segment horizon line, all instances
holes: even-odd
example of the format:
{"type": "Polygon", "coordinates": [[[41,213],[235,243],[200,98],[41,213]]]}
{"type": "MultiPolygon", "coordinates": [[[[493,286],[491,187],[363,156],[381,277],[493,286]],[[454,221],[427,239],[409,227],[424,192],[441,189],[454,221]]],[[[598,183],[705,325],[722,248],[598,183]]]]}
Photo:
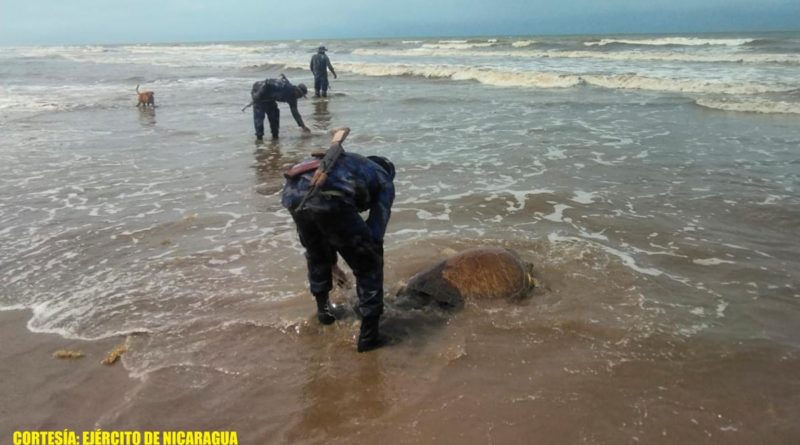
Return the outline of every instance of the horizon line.
{"type": "Polygon", "coordinates": [[[9,44],[0,42],[0,47],[23,47],[34,46],[38,47],[57,46],[92,46],[156,45],[175,44],[231,43],[289,42],[287,41],[300,42],[310,40],[335,41],[366,40],[432,39],[437,38],[517,38],[526,37],[530,38],[541,37],[584,37],[607,36],[666,36],[748,34],[759,34],[800,33],[800,28],[797,29],[765,30],[709,31],[687,31],[655,32],[651,33],[637,32],[587,33],[583,34],[569,33],[507,34],[461,34],[386,36],[352,37],[313,37],[280,39],[268,38],[264,39],[198,40],[189,39],[180,41],[133,41],[106,43],[95,42],[75,43],[59,43],[35,44],[31,43],[9,44]]]}

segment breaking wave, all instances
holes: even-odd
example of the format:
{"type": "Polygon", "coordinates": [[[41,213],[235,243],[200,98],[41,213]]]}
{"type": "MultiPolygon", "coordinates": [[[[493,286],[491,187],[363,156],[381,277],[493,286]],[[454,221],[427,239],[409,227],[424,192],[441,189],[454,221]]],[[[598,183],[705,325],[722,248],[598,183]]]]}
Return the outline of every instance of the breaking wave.
{"type": "Polygon", "coordinates": [[[237,66],[248,61],[252,66],[263,62],[266,52],[279,52],[284,49],[281,45],[245,46],[232,44],[184,45],[141,45],[112,46],[108,47],[93,46],[20,47],[11,49],[10,55],[18,57],[45,58],[57,56],[74,62],[104,64],[124,64],[151,65],[171,67],[204,66],[237,66]]]}
{"type": "Polygon", "coordinates": [[[461,49],[484,48],[495,46],[497,42],[479,42],[457,41],[441,41],[438,43],[426,43],[421,45],[421,48],[430,49],[452,49],[457,50],[461,49]]]}
{"type": "Polygon", "coordinates": [[[702,107],[726,111],[743,112],[771,114],[785,114],[800,115],[800,103],[793,103],[781,101],[772,101],[761,98],[754,98],[746,99],[738,98],[734,99],[726,98],[701,98],[694,101],[697,105],[702,107]]]}
{"type": "Polygon", "coordinates": [[[721,53],[707,53],[697,54],[665,51],[653,52],[607,52],[585,51],[471,51],[459,48],[432,48],[424,47],[409,49],[385,49],[381,50],[364,48],[358,48],[352,51],[354,55],[368,56],[435,57],[456,57],[539,58],[592,59],[618,61],[653,61],[676,62],[727,63],[737,63],[760,64],[769,63],[792,64],[800,64],[800,54],[779,54],[721,53]]]}
{"type": "Polygon", "coordinates": [[[728,82],[682,79],[668,79],[643,76],[635,74],[622,74],[618,75],[587,75],[582,77],[587,84],[613,89],[627,89],[674,92],[689,93],[722,94],[744,95],[786,91],[792,91],[791,87],[773,87],[761,84],[751,83],[732,83],[728,82]]]}
{"type": "Polygon", "coordinates": [[[433,65],[391,64],[345,63],[340,65],[340,69],[357,74],[369,76],[409,76],[429,78],[437,78],[457,80],[473,80],[487,85],[550,88],[565,88],[578,85],[582,82],[579,76],[546,73],[506,71],[488,68],[478,68],[461,65],[433,65]]]}
{"type": "Polygon", "coordinates": [[[372,76],[412,76],[430,78],[443,78],[455,80],[473,80],[487,85],[513,87],[566,88],[582,85],[589,85],[612,89],[622,89],[694,93],[743,95],[790,91],[793,87],[770,86],[753,83],[735,83],[716,81],[681,79],[671,79],[643,76],[635,74],[597,75],[562,74],[545,72],[504,70],[493,68],[478,68],[464,65],[412,64],[389,64],[343,63],[340,69],[357,74],[372,76]]]}
{"type": "Polygon", "coordinates": [[[583,42],[587,46],[604,46],[614,44],[657,46],[710,46],[714,45],[729,46],[740,46],[748,44],[756,39],[746,38],[733,39],[715,38],[677,37],[663,37],[665,38],[645,39],[602,39],[598,41],[583,42]]]}

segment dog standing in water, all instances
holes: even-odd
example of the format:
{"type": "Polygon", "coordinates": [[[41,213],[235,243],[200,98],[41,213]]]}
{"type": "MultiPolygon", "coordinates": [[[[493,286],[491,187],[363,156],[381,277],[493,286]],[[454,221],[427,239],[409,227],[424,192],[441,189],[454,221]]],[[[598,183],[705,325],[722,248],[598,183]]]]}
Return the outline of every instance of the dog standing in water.
{"type": "Polygon", "coordinates": [[[136,91],[138,95],[138,100],[137,107],[150,107],[155,108],[154,99],[154,92],[150,91],[145,91],[139,92],[139,84],[137,84],[136,91]]]}

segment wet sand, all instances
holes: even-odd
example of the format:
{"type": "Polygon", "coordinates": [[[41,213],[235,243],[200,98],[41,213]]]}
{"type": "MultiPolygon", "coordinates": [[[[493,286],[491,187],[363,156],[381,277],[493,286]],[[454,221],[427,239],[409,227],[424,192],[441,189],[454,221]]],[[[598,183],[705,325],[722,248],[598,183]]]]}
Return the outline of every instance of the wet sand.
{"type": "Polygon", "coordinates": [[[69,340],[54,334],[33,333],[26,328],[26,323],[31,317],[31,311],[25,310],[0,311],[0,377],[0,392],[3,402],[0,406],[0,430],[6,438],[6,433],[18,430],[62,430],[66,428],[77,431],[94,429],[98,421],[117,406],[135,383],[128,375],[120,362],[108,367],[100,363],[107,353],[124,338],[112,338],[96,341],[69,340]],[[58,359],[53,357],[54,352],[63,349],[83,351],[84,357],[76,359],[58,359]]]}

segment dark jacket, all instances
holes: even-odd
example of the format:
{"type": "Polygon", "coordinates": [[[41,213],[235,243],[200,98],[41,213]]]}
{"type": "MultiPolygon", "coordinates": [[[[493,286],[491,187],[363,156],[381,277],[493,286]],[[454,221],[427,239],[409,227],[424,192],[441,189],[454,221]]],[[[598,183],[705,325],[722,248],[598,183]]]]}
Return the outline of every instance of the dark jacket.
{"type": "Polygon", "coordinates": [[[323,53],[318,53],[311,57],[310,65],[310,69],[315,77],[327,77],[327,72],[328,68],[335,76],[335,72],[327,55],[323,53]]]}
{"type": "Polygon", "coordinates": [[[251,96],[254,105],[262,105],[268,102],[283,102],[289,104],[292,115],[299,126],[304,127],[304,123],[302,117],[298,111],[296,87],[285,79],[267,79],[263,81],[258,81],[253,84],[251,91],[251,96]]]}
{"type": "MultiPolygon", "coordinates": [[[[329,196],[329,203],[331,207],[343,204],[355,208],[359,212],[370,210],[366,223],[375,241],[382,243],[391,212],[391,207],[396,193],[393,185],[394,171],[393,165],[384,159],[380,159],[386,167],[356,153],[344,152],[328,174],[328,177],[322,188],[323,195],[329,196]]],[[[308,191],[313,170],[287,180],[282,193],[282,204],[293,213],[308,191]]]]}

